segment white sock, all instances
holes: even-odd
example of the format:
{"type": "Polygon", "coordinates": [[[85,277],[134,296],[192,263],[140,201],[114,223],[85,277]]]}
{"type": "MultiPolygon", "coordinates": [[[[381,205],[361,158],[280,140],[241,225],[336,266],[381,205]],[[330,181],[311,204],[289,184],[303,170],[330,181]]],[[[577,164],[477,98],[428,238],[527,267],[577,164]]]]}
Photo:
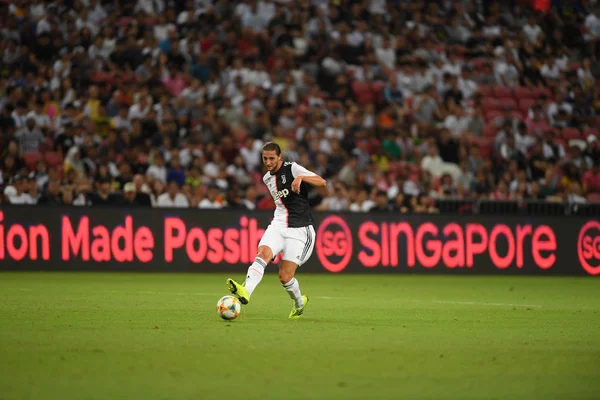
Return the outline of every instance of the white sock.
{"type": "Polygon", "coordinates": [[[247,290],[249,295],[253,294],[252,293],[260,282],[262,280],[267,263],[259,257],[256,257],[252,265],[248,269],[246,280],[244,286],[247,290]]]}
{"type": "Polygon", "coordinates": [[[292,278],[288,283],[283,284],[284,289],[287,291],[291,299],[293,299],[295,304],[295,308],[300,308],[304,305],[304,301],[302,297],[300,289],[299,284],[296,278],[292,278]]]}

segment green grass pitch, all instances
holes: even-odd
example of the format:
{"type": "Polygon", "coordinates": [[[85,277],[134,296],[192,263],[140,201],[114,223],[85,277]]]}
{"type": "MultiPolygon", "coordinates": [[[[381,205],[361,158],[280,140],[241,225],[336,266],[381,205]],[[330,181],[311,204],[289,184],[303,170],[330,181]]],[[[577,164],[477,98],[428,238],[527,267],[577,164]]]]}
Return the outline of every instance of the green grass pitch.
{"type": "Polygon", "coordinates": [[[224,322],[218,318],[215,305],[219,297],[226,294],[225,274],[102,274],[0,273],[0,400],[45,399],[367,399],[600,399],[600,279],[569,278],[373,275],[364,276],[298,275],[302,290],[312,299],[302,319],[294,321],[286,319],[292,304],[273,273],[267,275],[236,322],[224,322]]]}

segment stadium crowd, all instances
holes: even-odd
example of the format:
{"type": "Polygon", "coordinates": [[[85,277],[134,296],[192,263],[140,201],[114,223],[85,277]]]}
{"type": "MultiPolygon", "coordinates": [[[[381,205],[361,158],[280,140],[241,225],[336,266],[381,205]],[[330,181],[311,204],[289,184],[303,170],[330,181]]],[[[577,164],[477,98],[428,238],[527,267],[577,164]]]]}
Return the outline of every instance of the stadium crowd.
{"type": "Polygon", "coordinates": [[[298,162],[328,179],[328,187],[310,192],[310,203],[319,210],[435,212],[435,199],[458,198],[541,200],[576,203],[600,200],[600,5],[584,0],[547,1],[441,0],[437,2],[400,0],[186,0],[3,0],[0,4],[1,19],[0,110],[0,168],[1,202],[17,204],[66,204],[80,206],[116,204],[163,207],[272,209],[274,205],[262,182],[260,150],[265,141],[274,140],[282,146],[286,160],[298,162]]]}

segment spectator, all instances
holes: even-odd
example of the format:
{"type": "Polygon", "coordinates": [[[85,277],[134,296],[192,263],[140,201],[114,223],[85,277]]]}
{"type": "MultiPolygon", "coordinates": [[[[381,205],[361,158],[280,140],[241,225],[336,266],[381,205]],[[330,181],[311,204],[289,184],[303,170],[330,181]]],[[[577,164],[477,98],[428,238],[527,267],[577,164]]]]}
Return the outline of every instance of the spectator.
{"type": "Polygon", "coordinates": [[[373,212],[389,212],[393,211],[393,207],[388,201],[387,193],[384,191],[378,191],[375,198],[375,205],[368,211],[373,212]]]}
{"type": "Polygon", "coordinates": [[[129,182],[124,185],[123,194],[124,192],[124,205],[128,206],[139,207],[150,207],[151,205],[149,198],[147,194],[138,192],[136,186],[133,182],[129,182]]]}
{"type": "MultiPolygon", "coordinates": [[[[112,180],[108,177],[102,177],[97,180],[96,186],[96,190],[89,194],[89,201],[93,206],[100,205],[112,205],[119,204],[120,200],[119,196],[111,192],[112,186],[112,180]]],[[[72,191],[70,191],[70,196],[72,196],[72,191]]]]}
{"type": "Polygon", "coordinates": [[[46,193],[42,195],[38,201],[38,204],[51,205],[59,205],[63,203],[61,196],[61,188],[60,181],[56,179],[53,179],[48,181],[48,187],[46,193]]]}
{"type": "Polygon", "coordinates": [[[317,210],[326,211],[344,211],[348,209],[349,205],[348,194],[343,184],[339,182],[335,182],[329,194],[316,208],[317,210]]]}
{"type": "Polygon", "coordinates": [[[582,191],[579,182],[573,182],[569,187],[567,197],[567,202],[570,204],[582,204],[587,203],[587,200],[582,195],[582,191]]]}
{"type": "Polygon", "coordinates": [[[242,202],[241,198],[238,191],[234,189],[235,190],[230,190],[226,193],[226,197],[223,209],[224,208],[232,210],[246,210],[246,208],[242,202]]]}
{"type": "Polygon", "coordinates": [[[241,204],[247,209],[250,210],[254,210],[257,208],[257,204],[258,194],[256,189],[254,186],[250,186],[246,189],[245,198],[241,200],[241,204]]]}
{"type": "Polygon", "coordinates": [[[167,191],[159,195],[156,202],[156,207],[163,208],[189,208],[189,202],[186,196],[182,193],[181,193],[179,185],[177,181],[172,180],[168,182],[167,187],[167,191]]]}
{"type": "Polygon", "coordinates": [[[220,191],[219,186],[213,184],[210,185],[208,190],[207,197],[202,200],[199,204],[198,207],[202,209],[219,209],[223,207],[222,203],[219,201],[220,191]]]}
{"type": "Polygon", "coordinates": [[[527,130],[531,133],[537,136],[541,136],[550,129],[547,119],[543,113],[543,109],[541,105],[537,104],[532,108],[533,112],[533,116],[527,118],[526,122],[527,130]]]}
{"type": "Polygon", "coordinates": [[[38,152],[42,143],[44,142],[45,138],[41,130],[37,127],[36,123],[36,119],[33,115],[26,118],[26,123],[24,127],[20,129],[15,133],[15,137],[19,140],[19,151],[21,155],[30,152],[38,152]]]}
{"type": "Polygon", "coordinates": [[[439,176],[443,168],[444,160],[440,157],[437,144],[431,143],[428,146],[428,152],[426,156],[422,158],[421,164],[421,168],[427,171],[435,176],[439,176]]]}
{"type": "Polygon", "coordinates": [[[7,186],[7,188],[13,188],[6,191],[5,189],[4,193],[8,198],[10,204],[29,205],[34,205],[37,201],[25,191],[28,189],[28,184],[26,180],[23,176],[17,175],[14,178],[11,186],[7,186]]]}
{"type": "Polygon", "coordinates": [[[592,168],[585,173],[582,180],[583,184],[583,188],[585,193],[600,193],[600,164],[595,163],[592,168]]]}
{"type": "Polygon", "coordinates": [[[591,54],[596,54],[597,50],[598,43],[600,39],[600,4],[597,4],[593,12],[587,15],[584,21],[584,32],[583,38],[587,45],[587,51],[591,54]]]}
{"type": "Polygon", "coordinates": [[[386,103],[402,105],[403,103],[403,92],[399,89],[396,75],[391,73],[389,81],[385,87],[383,92],[386,103]]]}
{"type": "Polygon", "coordinates": [[[444,122],[444,127],[450,131],[454,137],[459,137],[467,133],[469,126],[471,122],[471,118],[468,117],[464,108],[460,107],[452,100],[448,105],[448,115],[444,122]]]}
{"type": "Polygon", "coordinates": [[[365,190],[359,190],[356,195],[349,207],[349,210],[353,212],[367,212],[371,210],[375,206],[375,202],[369,199],[369,193],[365,190]]]}
{"type": "Polygon", "coordinates": [[[68,154],[70,149],[75,145],[75,127],[72,121],[68,120],[62,124],[62,133],[59,134],[54,143],[56,150],[64,154],[68,154]]]}
{"type": "Polygon", "coordinates": [[[437,101],[434,97],[434,87],[430,85],[423,90],[423,93],[418,103],[414,117],[416,121],[420,126],[420,128],[427,130],[432,124],[441,118],[440,108],[437,101]]]}
{"type": "Polygon", "coordinates": [[[147,183],[145,182],[144,177],[140,174],[136,174],[133,178],[132,182],[135,186],[137,195],[136,198],[140,199],[140,200],[145,207],[151,205],[151,200],[150,198],[151,190],[147,183]]]}
{"type": "Polygon", "coordinates": [[[452,198],[457,196],[458,192],[457,186],[455,184],[451,175],[447,173],[445,173],[441,176],[439,186],[435,194],[439,198],[452,198]]]}
{"type": "Polygon", "coordinates": [[[30,198],[31,204],[37,204],[41,197],[38,186],[34,171],[28,175],[27,180],[25,184],[25,190],[30,198]]]}
{"type": "Polygon", "coordinates": [[[581,171],[586,170],[592,167],[593,161],[585,152],[587,145],[585,141],[578,139],[573,139],[568,142],[571,163],[572,163],[581,171]]]}
{"type": "Polygon", "coordinates": [[[535,16],[533,14],[529,16],[527,23],[523,28],[523,32],[527,40],[532,44],[537,44],[542,38],[543,31],[541,27],[537,24],[535,16]]]}
{"type": "Polygon", "coordinates": [[[168,172],[165,163],[164,155],[160,152],[155,152],[153,159],[151,163],[146,172],[146,175],[153,179],[158,181],[164,184],[167,182],[167,176],[168,172]]]}
{"type": "Polygon", "coordinates": [[[433,204],[432,200],[427,196],[421,193],[420,195],[412,197],[410,201],[411,208],[413,213],[438,213],[439,211],[433,204]]]}
{"type": "Polygon", "coordinates": [[[241,186],[245,187],[251,184],[251,179],[248,173],[244,167],[244,160],[241,155],[237,155],[234,159],[233,163],[229,165],[226,169],[227,175],[231,183],[236,182],[241,186]]]}
{"type": "Polygon", "coordinates": [[[175,181],[179,187],[184,185],[186,179],[185,175],[185,171],[183,169],[180,164],[179,157],[176,157],[171,160],[169,169],[167,175],[166,179],[168,182],[175,181]]]}
{"type": "Polygon", "coordinates": [[[78,176],[82,176],[86,174],[85,167],[81,158],[80,150],[78,146],[72,146],[69,150],[65,158],[64,165],[64,170],[66,174],[72,171],[78,176]]]}
{"type": "Polygon", "coordinates": [[[506,141],[501,146],[500,151],[500,155],[504,161],[508,163],[512,160],[519,162],[523,161],[521,152],[519,150],[516,145],[515,136],[514,134],[510,134],[506,137],[506,141]]]}
{"type": "Polygon", "coordinates": [[[546,200],[545,199],[546,197],[542,190],[541,184],[537,181],[533,181],[531,184],[529,196],[529,200],[536,201],[546,200]]]}
{"type": "Polygon", "coordinates": [[[561,143],[557,141],[557,133],[553,130],[549,130],[551,131],[546,132],[544,138],[543,150],[543,154],[545,159],[552,163],[556,163],[560,160],[566,159],[566,153],[564,147],[561,143]]]}
{"type": "Polygon", "coordinates": [[[44,133],[49,133],[49,131],[53,131],[54,129],[51,123],[49,116],[43,111],[45,104],[42,100],[36,101],[34,109],[29,112],[26,117],[28,119],[32,118],[35,122],[35,126],[39,129],[44,133]]]}

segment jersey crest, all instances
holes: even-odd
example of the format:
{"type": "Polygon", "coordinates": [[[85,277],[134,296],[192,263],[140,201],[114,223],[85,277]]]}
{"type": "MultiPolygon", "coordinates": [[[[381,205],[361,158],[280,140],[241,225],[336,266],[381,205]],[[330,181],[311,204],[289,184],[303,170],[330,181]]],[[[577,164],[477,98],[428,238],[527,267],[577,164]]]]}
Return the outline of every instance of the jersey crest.
{"type": "Polygon", "coordinates": [[[286,182],[286,176],[284,173],[282,176],[281,174],[281,178],[282,184],[284,184],[285,186],[286,182]]]}

